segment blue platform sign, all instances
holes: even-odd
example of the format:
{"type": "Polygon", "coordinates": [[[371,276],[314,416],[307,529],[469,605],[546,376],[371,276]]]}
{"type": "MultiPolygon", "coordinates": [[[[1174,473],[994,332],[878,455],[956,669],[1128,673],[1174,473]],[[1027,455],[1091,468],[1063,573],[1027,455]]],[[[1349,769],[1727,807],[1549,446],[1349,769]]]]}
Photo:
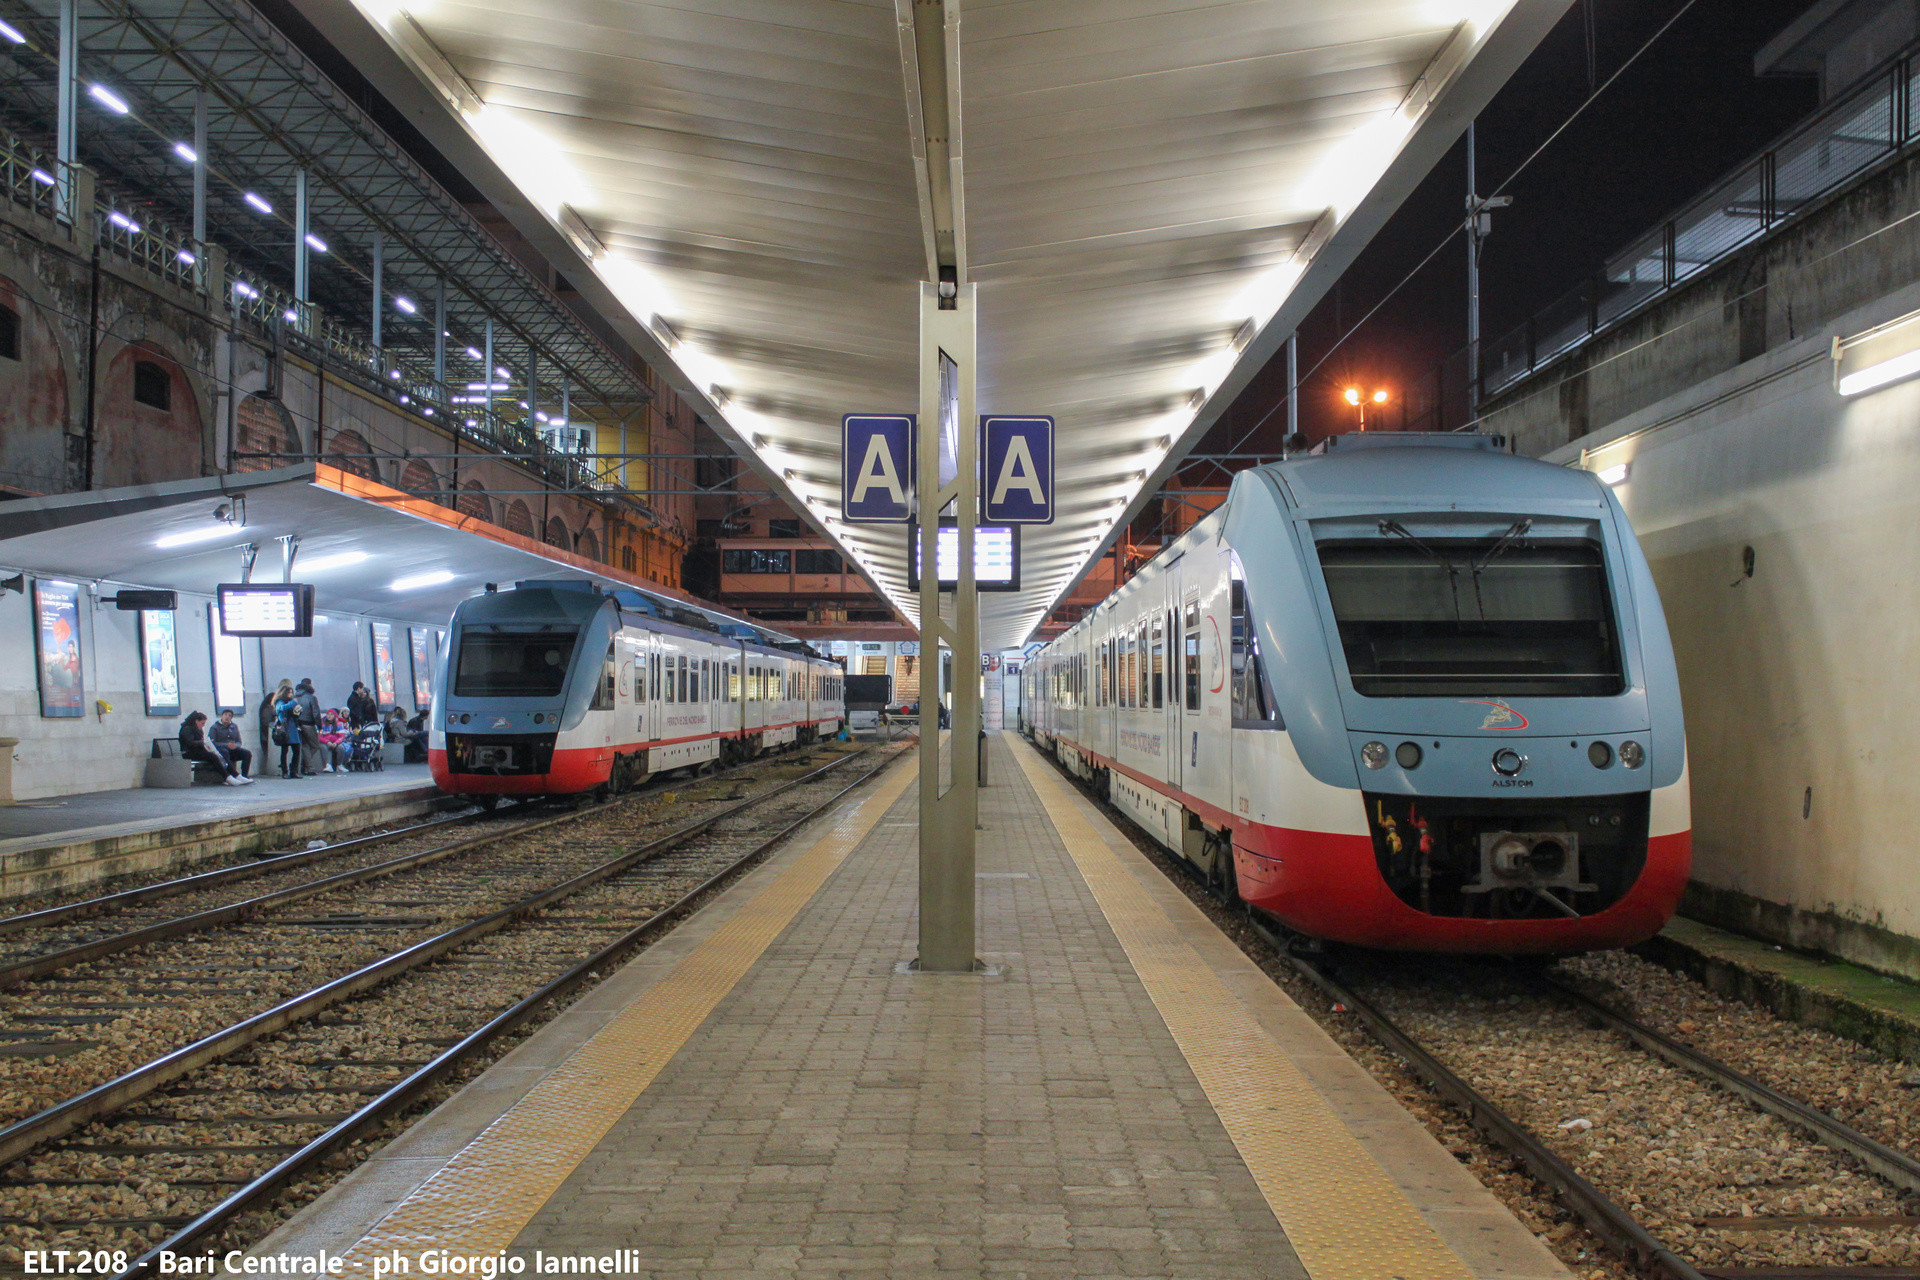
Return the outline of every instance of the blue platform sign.
{"type": "Polygon", "coordinates": [[[842,518],[851,523],[904,523],[911,518],[910,500],[914,483],[914,443],[915,421],[914,415],[845,415],[842,430],[842,518]]]}
{"type": "Polygon", "coordinates": [[[989,525],[1051,523],[1054,517],[1054,419],[1049,416],[983,416],[981,420],[981,448],[985,482],[983,521],[989,525]]]}

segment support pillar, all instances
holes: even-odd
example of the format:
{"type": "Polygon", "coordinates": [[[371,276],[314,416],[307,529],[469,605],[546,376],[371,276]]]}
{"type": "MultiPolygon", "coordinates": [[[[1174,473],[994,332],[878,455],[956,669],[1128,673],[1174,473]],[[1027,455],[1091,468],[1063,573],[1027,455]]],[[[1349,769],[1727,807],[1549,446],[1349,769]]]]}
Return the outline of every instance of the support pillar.
{"type": "Polygon", "coordinates": [[[1289,335],[1287,342],[1287,369],[1288,391],[1286,436],[1281,450],[1283,458],[1292,447],[1293,439],[1299,432],[1299,389],[1297,335],[1297,330],[1289,335]]]}
{"type": "Polygon", "coordinates": [[[942,308],[936,283],[920,285],[920,378],[916,495],[921,559],[920,624],[922,677],[919,813],[919,971],[962,973],[976,969],[976,873],[977,777],[975,765],[980,727],[978,599],[972,553],[978,506],[974,285],[960,286],[949,310],[942,308]],[[943,619],[937,551],[941,512],[951,504],[958,521],[958,580],[943,619]],[[943,642],[952,652],[953,687],[950,747],[951,784],[942,795],[939,713],[943,642]],[[943,486],[943,460],[951,456],[957,465],[943,486]]]}
{"type": "Polygon", "coordinates": [[[208,169],[209,127],[208,90],[202,85],[195,92],[193,115],[193,149],[195,157],[193,168],[193,220],[192,235],[195,242],[195,253],[204,257],[206,234],[206,185],[208,169]]]}
{"type": "Polygon", "coordinates": [[[59,11],[59,38],[56,75],[57,84],[56,157],[63,167],[56,175],[55,197],[58,212],[78,223],[76,194],[71,187],[71,166],[78,164],[77,150],[78,77],[77,72],[78,41],[76,0],[61,0],[59,11]]]}
{"type": "Polygon", "coordinates": [[[494,361],[494,322],[490,315],[485,321],[484,340],[484,366],[482,383],[485,397],[484,406],[488,420],[486,426],[490,432],[493,427],[492,419],[493,409],[495,368],[494,361]]]}
{"type": "Polygon", "coordinates": [[[371,320],[371,344],[378,352],[383,346],[384,285],[383,280],[384,258],[384,231],[377,226],[374,230],[371,260],[371,289],[372,297],[371,320]]]}
{"type": "Polygon", "coordinates": [[[294,236],[294,295],[297,302],[303,305],[310,300],[309,276],[309,247],[306,239],[310,230],[309,221],[308,178],[305,168],[298,168],[296,172],[295,221],[294,236]]]}
{"type": "Polygon", "coordinates": [[[434,320],[434,380],[444,398],[447,394],[446,379],[446,366],[447,310],[446,283],[443,277],[436,280],[434,320]]]}

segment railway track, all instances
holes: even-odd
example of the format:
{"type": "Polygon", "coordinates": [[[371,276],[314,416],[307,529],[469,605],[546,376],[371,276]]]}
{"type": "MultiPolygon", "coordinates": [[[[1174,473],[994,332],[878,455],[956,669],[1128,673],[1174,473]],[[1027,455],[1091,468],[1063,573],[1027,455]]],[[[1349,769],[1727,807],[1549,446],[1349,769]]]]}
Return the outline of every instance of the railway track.
{"type": "Polygon", "coordinates": [[[1184,861],[1171,857],[1115,809],[1109,812],[1132,839],[1279,979],[1295,973],[1325,1002],[1318,1015],[1338,1039],[1349,1040],[1354,1022],[1491,1144],[1527,1171],[1620,1265],[1595,1274],[1663,1277],[1676,1280],[1920,1280],[1920,1160],[1791,1094],[1634,1018],[1584,989],[1579,975],[1427,958],[1416,971],[1389,958],[1352,956],[1351,968],[1378,987],[1362,987],[1313,954],[1301,955],[1259,917],[1222,903],[1184,861]]]}
{"type": "MultiPolygon", "coordinates": [[[[24,1248],[81,1246],[121,1254],[125,1276],[153,1274],[161,1248],[183,1253],[229,1233],[236,1242],[272,1225],[275,1196],[295,1184],[302,1198],[316,1192],[386,1124],[456,1083],[507,1037],[675,921],[712,888],[742,871],[812,817],[884,768],[909,744],[858,751],[785,781],[768,781],[763,761],[756,795],[742,782],[696,820],[664,831],[622,823],[615,805],[502,835],[529,860],[562,865],[532,885],[507,874],[489,910],[399,940],[371,957],[242,1016],[0,1129],[0,1221],[7,1241],[0,1268],[19,1272],[24,1248]]],[[[310,945],[364,932],[357,924],[330,928],[331,916],[308,915],[299,922],[310,945]]],[[[149,957],[149,980],[158,982],[184,959],[170,947],[164,957],[149,957]]]]}

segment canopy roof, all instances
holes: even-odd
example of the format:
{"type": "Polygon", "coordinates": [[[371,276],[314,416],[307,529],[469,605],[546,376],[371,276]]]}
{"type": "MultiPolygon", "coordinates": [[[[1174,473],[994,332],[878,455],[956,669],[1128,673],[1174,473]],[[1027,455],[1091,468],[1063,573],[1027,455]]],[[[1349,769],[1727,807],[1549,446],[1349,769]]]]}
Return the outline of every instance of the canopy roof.
{"type": "Polygon", "coordinates": [[[1024,531],[1022,592],[982,597],[982,649],[1018,645],[1267,359],[1561,13],[1564,0],[944,0],[420,0],[293,0],[762,473],[846,549],[910,617],[903,530],[839,522],[838,422],[843,413],[915,410],[918,286],[945,265],[978,290],[979,410],[1056,416],[1058,519],[1024,531]]]}

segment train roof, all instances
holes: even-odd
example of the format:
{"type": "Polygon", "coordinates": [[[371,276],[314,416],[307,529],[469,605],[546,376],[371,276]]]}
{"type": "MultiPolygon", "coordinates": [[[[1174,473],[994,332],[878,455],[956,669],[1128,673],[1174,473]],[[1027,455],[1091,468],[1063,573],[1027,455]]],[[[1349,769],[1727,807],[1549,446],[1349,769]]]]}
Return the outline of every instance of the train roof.
{"type": "Polygon", "coordinates": [[[1598,482],[1587,472],[1505,453],[1500,437],[1468,434],[1384,433],[1370,437],[1351,435],[1332,438],[1314,453],[1267,466],[1297,507],[1337,506],[1346,510],[1375,500],[1394,507],[1435,502],[1468,508],[1503,510],[1521,502],[1603,504],[1598,482]]]}

